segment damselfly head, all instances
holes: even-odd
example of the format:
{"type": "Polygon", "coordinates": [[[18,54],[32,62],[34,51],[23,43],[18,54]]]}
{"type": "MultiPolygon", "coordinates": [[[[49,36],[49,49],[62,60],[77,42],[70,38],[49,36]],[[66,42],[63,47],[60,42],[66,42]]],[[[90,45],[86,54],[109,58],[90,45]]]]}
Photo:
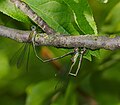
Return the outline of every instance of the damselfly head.
{"type": "Polygon", "coordinates": [[[34,31],[36,30],[36,26],[32,25],[34,26],[31,26],[31,30],[34,31]]]}

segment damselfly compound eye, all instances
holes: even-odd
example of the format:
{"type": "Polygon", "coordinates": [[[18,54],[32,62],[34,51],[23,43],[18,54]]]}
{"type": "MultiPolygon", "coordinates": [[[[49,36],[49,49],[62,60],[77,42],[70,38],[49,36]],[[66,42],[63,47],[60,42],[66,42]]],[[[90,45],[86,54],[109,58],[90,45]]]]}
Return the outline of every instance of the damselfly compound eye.
{"type": "Polygon", "coordinates": [[[36,26],[31,26],[31,30],[34,31],[36,30],[36,26]]]}

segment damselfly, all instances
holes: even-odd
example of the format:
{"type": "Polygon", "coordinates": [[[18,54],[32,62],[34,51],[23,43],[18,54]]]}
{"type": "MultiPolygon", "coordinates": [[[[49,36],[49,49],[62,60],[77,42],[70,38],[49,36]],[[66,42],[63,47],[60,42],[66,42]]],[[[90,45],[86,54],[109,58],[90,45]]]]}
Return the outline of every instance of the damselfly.
{"type": "MultiPolygon", "coordinates": [[[[26,60],[26,70],[28,71],[29,56],[30,54],[30,45],[32,45],[28,42],[32,41],[33,50],[35,54],[36,57],[43,62],[47,62],[52,61],[60,58],[55,58],[47,60],[43,60],[43,59],[39,57],[36,51],[35,44],[36,30],[36,26],[32,26],[31,29],[32,31],[29,36],[28,39],[27,43],[24,43],[18,50],[10,60],[10,64],[13,65],[11,64],[16,64],[16,65],[18,69],[23,65],[21,64],[25,61],[25,57],[27,57],[26,60]]],[[[64,57],[63,55],[61,58],[64,57]]]]}
{"type": "Polygon", "coordinates": [[[60,59],[65,57],[69,55],[73,55],[72,59],[72,63],[73,63],[70,68],[69,74],[75,76],[77,76],[78,72],[80,68],[83,56],[86,50],[85,48],[81,48],[81,50],[79,53],[79,48],[74,48],[74,50],[67,53],[59,57],[48,59],[44,60],[40,57],[38,55],[36,51],[35,39],[37,32],[36,33],[36,28],[37,27],[33,26],[31,27],[32,31],[29,36],[28,41],[28,43],[25,43],[18,51],[13,57],[10,62],[12,62],[15,57],[16,59],[16,54],[17,56],[18,52],[22,51],[21,52],[18,58],[17,64],[17,68],[20,68],[22,63],[23,63],[25,55],[27,55],[27,57],[26,70],[28,70],[28,66],[30,51],[30,46],[29,42],[32,41],[32,44],[35,55],[40,61],[44,62],[48,62],[60,59]],[[80,56],[78,65],[77,69],[75,73],[72,73],[72,71],[74,67],[79,56],[80,56]]]}

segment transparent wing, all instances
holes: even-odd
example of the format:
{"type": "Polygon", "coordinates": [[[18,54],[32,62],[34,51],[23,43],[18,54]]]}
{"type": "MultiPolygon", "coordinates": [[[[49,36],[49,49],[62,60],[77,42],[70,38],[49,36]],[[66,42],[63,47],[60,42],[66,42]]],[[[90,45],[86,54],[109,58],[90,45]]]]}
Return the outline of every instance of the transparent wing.
{"type": "Polygon", "coordinates": [[[27,42],[24,46],[23,50],[21,52],[17,62],[17,68],[20,68],[23,62],[24,62],[25,56],[27,52],[29,44],[27,42]]]}
{"type": "Polygon", "coordinates": [[[67,86],[69,82],[69,78],[70,78],[68,74],[68,70],[67,72],[66,68],[63,68],[56,76],[57,79],[58,77],[58,80],[55,86],[55,90],[59,90],[67,88],[67,86]]]}
{"type": "Polygon", "coordinates": [[[20,54],[20,53],[24,47],[24,45],[22,45],[15,53],[11,58],[9,63],[11,64],[9,65],[13,65],[16,64],[17,61],[20,54]]]}
{"type": "Polygon", "coordinates": [[[30,51],[30,45],[28,45],[28,51],[27,56],[26,67],[26,71],[28,71],[29,63],[30,51]]]}

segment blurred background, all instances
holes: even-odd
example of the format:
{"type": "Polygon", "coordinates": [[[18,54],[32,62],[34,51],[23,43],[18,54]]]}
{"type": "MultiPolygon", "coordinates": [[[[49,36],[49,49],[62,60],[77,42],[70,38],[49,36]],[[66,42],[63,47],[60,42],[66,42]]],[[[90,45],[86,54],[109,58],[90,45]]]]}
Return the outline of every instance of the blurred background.
{"type": "MultiPolygon", "coordinates": [[[[70,60],[71,56],[69,56],[59,60],[46,63],[43,63],[36,58],[33,51],[32,46],[30,46],[30,54],[28,46],[26,51],[25,56],[21,55],[22,51],[17,52],[20,47],[24,45],[24,44],[6,38],[0,37],[0,105],[120,105],[120,50],[113,51],[109,51],[101,49],[99,58],[92,57],[93,60],[91,62],[83,58],[82,66],[80,71],[77,77],[68,76],[68,72],[70,68],[71,62],[70,60]],[[28,66],[27,63],[27,59],[29,59],[28,66]],[[16,65],[21,66],[17,68],[16,65]],[[19,64],[17,63],[19,59],[19,64]],[[30,55],[28,58],[28,54],[30,55]]],[[[106,4],[105,1],[99,0],[88,0],[92,9],[93,13],[98,29],[99,34],[102,35],[111,34],[115,34],[120,35],[120,4],[119,0],[109,0],[106,4]]],[[[5,26],[23,30],[31,30],[30,28],[33,23],[29,24],[22,23],[17,21],[2,13],[0,13],[0,24],[5,26]]],[[[37,52],[43,59],[47,58],[51,58],[62,55],[71,50],[52,48],[54,47],[48,47],[42,46],[44,47],[37,47],[37,52]]],[[[37,30],[40,31],[42,30],[37,30]]]]}

